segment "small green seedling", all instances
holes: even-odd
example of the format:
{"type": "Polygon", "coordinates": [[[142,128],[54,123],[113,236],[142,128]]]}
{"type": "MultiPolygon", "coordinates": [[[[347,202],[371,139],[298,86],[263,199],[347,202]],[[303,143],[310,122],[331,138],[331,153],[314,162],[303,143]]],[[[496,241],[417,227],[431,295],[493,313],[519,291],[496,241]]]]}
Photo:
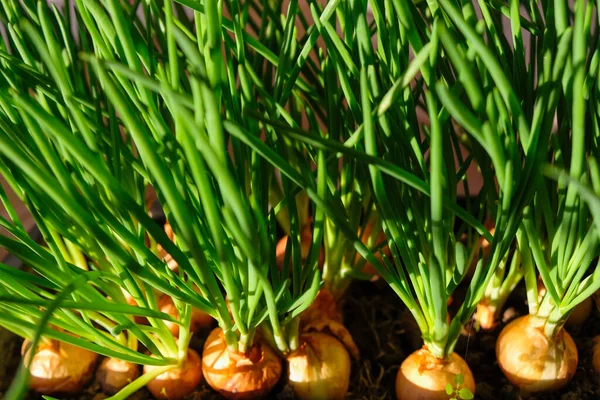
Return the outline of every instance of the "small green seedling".
{"type": "Polygon", "coordinates": [[[464,376],[461,374],[457,374],[454,379],[455,387],[453,388],[449,382],[446,386],[446,393],[451,396],[449,400],[469,400],[474,399],[474,396],[469,389],[465,387],[461,387],[464,382],[464,376]]]}

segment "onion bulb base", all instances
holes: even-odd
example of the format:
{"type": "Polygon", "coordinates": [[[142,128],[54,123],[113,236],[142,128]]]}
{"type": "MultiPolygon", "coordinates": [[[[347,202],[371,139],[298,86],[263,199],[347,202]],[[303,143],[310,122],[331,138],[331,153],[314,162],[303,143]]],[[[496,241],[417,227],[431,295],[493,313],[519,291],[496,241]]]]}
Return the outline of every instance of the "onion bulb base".
{"type": "Polygon", "coordinates": [[[324,399],[334,400],[344,399],[349,387],[350,373],[350,357],[347,350],[341,342],[332,336],[324,333],[316,332],[311,332],[300,335],[301,344],[299,348],[288,355],[288,380],[296,395],[301,400],[324,399]]]}
{"type": "MultiPolygon", "coordinates": [[[[172,369],[159,375],[147,384],[148,389],[156,399],[165,400],[179,400],[184,398],[193,392],[201,382],[202,378],[202,369],[200,356],[193,349],[188,349],[187,357],[184,362],[180,367],[172,369]]],[[[146,365],[144,368],[144,373],[150,373],[154,370],[160,367],[146,365]]]]}
{"type": "Polygon", "coordinates": [[[547,338],[543,332],[543,327],[534,317],[524,316],[513,321],[504,328],[497,339],[496,348],[497,361],[504,374],[510,382],[525,392],[533,393],[558,390],[566,385],[577,371],[578,355],[574,341],[564,329],[560,329],[552,338],[547,338]]]}
{"type": "Polygon", "coordinates": [[[96,372],[96,380],[100,383],[103,393],[113,395],[135,380],[140,376],[140,367],[137,365],[130,362],[112,358],[105,358],[102,361],[96,372]]]}
{"type": "Polygon", "coordinates": [[[450,384],[454,386],[456,376],[460,374],[463,376],[463,387],[467,388],[471,393],[475,394],[475,383],[472,373],[464,359],[455,353],[450,354],[447,359],[440,359],[436,357],[425,347],[412,353],[402,364],[398,372],[396,383],[396,395],[398,400],[447,400],[449,397],[446,392],[446,385],[450,384]]]}
{"type": "Polygon", "coordinates": [[[29,372],[29,385],[30,389],[42,394],[53,395],[70,395],[78,393],[90,382],[97,364],[98,354],[67,343],[53,340],[46,344],[40,345],[36,351],[32,352],[30,343],[27,339],[23,344],[22,351],[25,361],[32,357],[29,372]]]}
{"type": "Polygon", "coordinates": [[[228,399],[242,400],[247,399],[256,399],[267,395],[279,381],[282,371],[281,361],[272,349],[264,343],[258,342],[245,354],[231,352],[228,347],[222,329],[217,327],[211,333],[205,343],[202,359],[202,370],[207,383],[215,390],[228,399]]]}

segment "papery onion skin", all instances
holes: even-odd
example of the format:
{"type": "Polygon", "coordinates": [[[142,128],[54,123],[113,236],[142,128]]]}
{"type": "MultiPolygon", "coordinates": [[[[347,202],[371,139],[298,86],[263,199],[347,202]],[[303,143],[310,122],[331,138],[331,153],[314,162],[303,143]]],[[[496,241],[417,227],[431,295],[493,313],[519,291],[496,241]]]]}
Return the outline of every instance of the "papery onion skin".
{"type": "Polygon", "coordinates": [[[497,339],[496,350],[498,364],[509,381],[524,391],[532,393],[557,390],[565,386],[575,374],[578,361],[578,354],[574,341],[564,329],[560,329],[550,341],[544,334],[542,328],[536,325],[535,317],[525,316],[512,321],[504,328],[497,339]]]}
{"type": "Polygon", "coordinates": [[[447,359],[440,359],[436,357],[425,347],[412,353],[402,364],[398,372],[396,383],[396,395],[398,400],[446,400],[450,397],[446,394],[446,386],[449,382],[454,388],[455,384],[455,377],[459,374],[463,375],[464,381],[462,386],[475,393],[475,384],[473,376],[467,364],[460,356],[455,353],[450,354],[447,359]]]}
{"type": "MultiPolygon", "coordinates": [[[[170,370],[159,375],[147,384],[148,389],[156,399],[163,400],[179,400],[184,398],[193,392],[201,382],[202,378],[202,369],[200,356],[193,349],[188,349],[187,357],[183,364],[179,367],[170,370]]],[[[150,373],[155,369],[160,367],[146,365],[144,368],[144,373],[150,373]]]]}
{"type": "Polygon", "coordinates": [[[288,355],[288,380],[296,395],[301,400],[324,399],[333,400],[344,399],[349,388],[350,372],[350,357],[347,350],[337,339],[330,335],[318,332],[311,332],[300,335],[301,346],[296,350],[288,355]]]}
{"type": "Polygon", "coordinates": [[[282,372],[281,361],[270,347],[263,343],[258,342],[247,354],[231,353],[228,348],[221,328],[215,328],[205,342],[203,353],[202,364],[203,373],[208,384],[226,398],[239,400],[260,398],[267,395],[279,380],[282,372]]]}
{"type": "Polygon", "coordinates": [[[100,384],[103,392],[107,394],[115,394],[140,376],[140,366],[130,362],[112,358],[105,358],[101,363],[96,373],[96,379],[100,384]]]}
{"type": "MultiPolygon", "coordinates": [[[[64,342],[52,340],[49,344],[40,345],[35,353],[29,370],[29,388],[41,394],[53,395],[60,394],[69,395],[78,393],[90,382],[97,364],[98,354],[64,342]]],[[[23,343],[22,352],[26,361],[32,356],[31,342],[27,340],[23,343]]]]}
{"type": "MultiPolygon", "coordinates": [[[[193,308],[192,312],[190,328],[190,332],[195,333],[211,327],[213,322],[213,318],[203,311],[193,308]]],[[[159,300],[158,305],[160,311],[170,315],[178,319],[179,315],[178,311],[171,297],[167,295],[163,295],[159,300]]],[[[163,322],[175,337],[179,336],[180,325],[176,323],[168,321],[163,322]]]]}

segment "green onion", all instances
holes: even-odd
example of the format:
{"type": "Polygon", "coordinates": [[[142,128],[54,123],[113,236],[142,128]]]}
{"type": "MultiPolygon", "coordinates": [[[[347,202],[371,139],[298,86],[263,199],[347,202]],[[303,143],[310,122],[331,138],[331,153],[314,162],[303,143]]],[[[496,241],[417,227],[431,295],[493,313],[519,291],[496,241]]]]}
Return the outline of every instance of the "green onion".
{"type": "MultiPolygon", "coordinates": [[[[270,207],[267,189],[277,176],[255,152],[226,135],[223,120],[257,138],[260,134],[260,125],[243,117],[244,110],[255,108],[256,91],[260,91],[243,71],[266,59],[259,53],[243,53],[245,36],[236,24],[248,19],[242,14],[233,17],[238,43],[225,40],[220,30],[222,13],[215,5],[194,16],[203,25],[197,36],[188,34],[189,21],[175,19],[169,4],[148,2],[146,24],[116,1],[101,3],[78,2],[76,12],[82,26],[75,37],[62,28],[69,18],[57,12],[52,17],[43,2],[35,10],[6,1],[1,4],[9,19],[9,49],[2,50],[4,88],[1,98],[0,132],[2,173],[31,211],[48,247],[32,242],[19,220],[2,222],[11,236],[3,236],[0,243],[43,277],[3,268],[2,324],[37,343],[37,337],[58,340],[117,359],[161,368],[150,369],[113,398],[124,398],[147,383],[160,392],[177,390],[157,383],[167,370],[187,368],[194,355],[187,351],[194,307],[217,319],[226,354],[249,354],[256,349],[272,354],[272,364],[255,365],[256,375],[271,369],[276,379],[246,384],[233,376],[236,391],[270,390],[281,372],[280,361],[268,345],[283,353],[299,347],[299,316],[313,301],[321,283],[316,256],[303,262],[300,257],[299,212],[290,207],[299,193],[285,177],[280,203],[287,204],[287,222],[291,239],[291,272],[275,268],[275,235],[277,203],[270,207]],[[155,190],[174,232],[174,243],[148,215],[145,193],[149,185],[155,190]],[[178,265],[178,271],[171,271],[152,249],[160,245],[178,265]],[[161,311],[160,292],[172,297],[177,319],[161,311]],[[243,97],[235,96],[238,78],[247,83],[243,97]],[[136,306],[128,306],[118,284],[122,283],[136,306]],[[225,65],[240,65],[235,75],[223,74],[225,65]],[[149,350],[150,356],[136,353],[138,340],[149,350]],[[166,322],[178,325],[178,339],[169,329],[166,322]],[[149,326],[136,323],[135,316],[148,318],[149,326]],[[69,290],[69,281],[87,283],[69,290]],[[155,246],[146,247],[146,235],[155,246]]],[[[204,374],[208,381],[220,390],[218,379],[204,374]]],[[[204,357],[204,370],[212,368],[210,358],[204,357]]],[[[11,205],[4,201],[12,216],[16,216],[11,205]]]]}

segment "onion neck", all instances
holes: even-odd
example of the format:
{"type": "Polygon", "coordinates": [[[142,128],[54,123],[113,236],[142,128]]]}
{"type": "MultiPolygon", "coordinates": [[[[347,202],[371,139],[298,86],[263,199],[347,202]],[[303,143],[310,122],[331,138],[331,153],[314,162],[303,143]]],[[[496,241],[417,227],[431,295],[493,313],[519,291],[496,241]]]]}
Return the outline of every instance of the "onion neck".
{"type": "Polygon", "coordinates": [[[230,352],[237,352],[239,347],[237,333],[234,331],[230,329],[225,329],[221,326],[226,344],[230,352]]]}
{"type": "Polygon", "coordinates": [[[448,357],[446,341],[434,340],[424,340],[424,348],[428,351],[434,356],[438,359],[443,360],[447,359],[448,357]]]}
{"type": "Polygon", "coordinates": [[[349,279],[343,276],[342,271],[346,269],[347,262],[345,261],[344,252],[340,251],[337,249],[325,249],[325,261],[323,267],[323,274],[322,274],[324,283],[323,287],[337,299],[341,297],[341,296],[349,285],[349,279]]]}
{"type": "Polygon", "coordinates": [[[239,353],[247,353],[254,345],[255,329],[250,329],[247,334],[240,333],[237,344],[238,348],[239,353]]]}
{"type": "Polygon", "coordinates": [[[271,328],[268,323],[263,322],[260,326],[260,336],[261,340],[267,344],[268,346],[282,357],[289,351],[289,347],[287,342],[283,336],[276,336],[271,328]]]}
{"type": "Polygon", "coordinates": [[[551,339],[555,337],[562,329],[567,319],[567,316],[563,315],[557,306],[550,315],[545,324],[544,329],[544,333],[547,338],[551,339]]]}
{"type": "Polygon", "coordinates": [[[331,221],[327,221],[324,238],[324,253],[325,257],[322,276],[324,283],[323,287],[333,295],[336,300],[340,298],[349,285],[350,279],[342,273],[353,266],[348,260],[354,260],[355,252],[353,244],[340,233],[331,221]]]}
{"type": "Polygon", "coordinates": [[[550,341],[553,341],[557,334],[562,330],[567,319],[567,316],[561,313],[559,307],[554,307],[547,309],[543,304],[540,308],[537,314],[530,315],[531,322],[534,326],[539,328],[543,332],[545,337],[550,341]]]}
{"type": "Polygon", "coordinates": [[[298,349],[300,345],[299,335],[300,329],[300,317],[295,317],[290,323],[288,329],[288,342],[290,351],[294,351],[298,349]]]}
{"type": "Polygon", "coordinates": [[[441,362],[447,360],[448,360],[449,356],[446,351],[445,346],[440,343],[430,342],[425,341],[427,342],[424,343],[423,349],[432,354],[435,358],[441,362]]]}

